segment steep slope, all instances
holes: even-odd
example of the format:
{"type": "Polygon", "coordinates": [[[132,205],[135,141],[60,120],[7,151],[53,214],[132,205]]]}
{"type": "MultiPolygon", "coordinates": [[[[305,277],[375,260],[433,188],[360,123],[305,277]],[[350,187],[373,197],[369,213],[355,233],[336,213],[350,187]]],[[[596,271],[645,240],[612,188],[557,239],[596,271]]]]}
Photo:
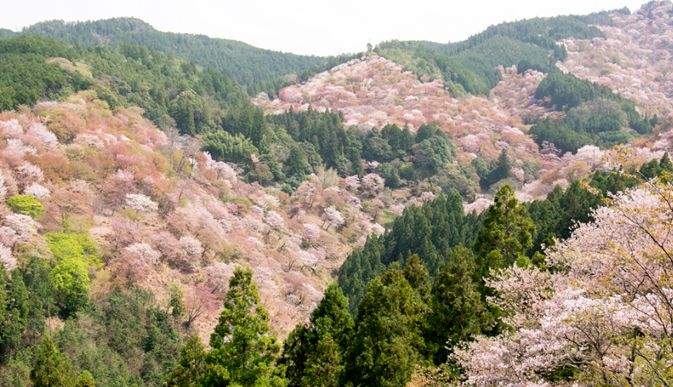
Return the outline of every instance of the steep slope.
{"type": "MultiPolygon", "coordinates": [[[[630,122],[618,131],[600,134],[608,140],[601,142],[582,131],[583,141],[569,149],[574,151],[586,144],[609,147],[616,143],[633,142],[633,146],[621,145],[632,153],[645,144],[658,151],[667,149],[668,133],[670,109],[668,61],[669,49],[670,2],[652,2],[633,16],[623,10],[578,17],[565,17],[508,23],[492,27],[485,32],[460,43],[445,45],[423,42],[394,42],[382,44],[377,51],[402,63],[396,63],[372,53],[319,74],[302,84],[289,86],[281,90],[275,100],[261,94],[252,101],[273,115],[286,110],[334,109],[343,113],[347,124],[356,126],[365,131],[392,123],[417,128],[422,124],[437,123],[458,145],[458,164],[464,167],[480,160],[493,160],[504,150],[513,159],[511,181],[520,184],[519,193],[525,200],[549,193],[555,184],[564,185],[596,168],[604,168],[614,161],[615,153],[602,151],[590,146],[574,154],[564,154],[551,144],[538,139],[534,144],[529,133],[530,124],[546,120],[562,122],[569,109],[551,104],[547,98],[535,98],[538,85],[547,75],[530,69],[531,61],[518,63],[519,70],[496,68],[489,58],[507,59],[487,44],[491,39],[500,37],[559,51],[556,67],[609,88],[601,91],[594,85],[580,85],[599,95],[604,95],[627,107],[636,120],[642,120],[646,127],[634,130],[630,122]],[[452,96],[451,80],[447,86],[438,77],[424,76],[441,73],[422,63],[414,52],[418,48],[455,55],[477,49],[478,54],[464,54],[497,73],[485,96],[452,96]],[[663,138],[661,142],[648,134],[652,121],[663,138]],[[612,97],[610,88],[626,99],[612,97]],[[656,38],[648,41],[649,33],[656,38]],[[419,68],[431,71],[424,74],[419,68]]],[[[598,106],[598,100],[574,110],[572,114],[598,106]]],[[[573,136],[581,130],[564,123],[573,136]]],[[[553,66],[540,69],[558,74],[553,66]]]]}
{"type": "Polygon", "coordinates": [[[293,85],[280,90],[278,98],[271,100],[263,93],[252,101],[270,113],[279,113],[288,109],[303,110],[310,108],[321,110],[336,109],[343,113],[347,125],[354,125],[364,130],[391,124],[410,127],[413,131],[425,123],[436,123],[453,138],[458,147],[458,164],[467,165],[478,156],[488,160],[494,160],[503,149],[507,149],[508,155],[515,161],[517,169],[513,176],[521,183],[533,177],[524,172],[540,166],[544,158],[537,145],[525,134],[527,127],[523,122],[547,113],[542,106],[535,105],[532,96],[543,74],[532,71],[520,75],[511,69],[501,69],[503,76],[502,85],[496,88],[490,97],[472,96],[454,98],[445,90],[441,81],[421,82],[411,72],[403,70],[402,66],[377,55],[369,55],[361,59],[354,60],[317,75],[302,85],[293,85]]]}
{"type": "Polygon", "coordinates": [[[202,35],[161,32],[141,20],[132,18],[115,18],[87,22],[67,23],[60,21],[41,22],[23,29],[23,33],[44,35],[71,43],[86,46],[132,44],[141,45],[182,58],[224,73],[231,77],[250,91],[257,91],[264,87],[274,86],[283,82],[282,77],[302,74],[334,63],[335,58],[296,55],[257,48],[239,41],[212,38],[202,35]]]}
{"type": "Polygon", "coordinates": [[[131,46],[114,49],[98,48],[78,48],[52,39],[35,36],[19,35],[11,38],[0,40],[0,66],[2,70],[0,77],[0,109],[13,109],[22,104],[30,106],[43,99],[55,99],[83,89],[92,89],[113,108],[134,105],[143,108],[147,117],[163,128],[176,127],[183,133],[196,133],[213,129],[219,126],[224,117],[233,110],[240,111],[249,106],[245,92],[230,78],[211,70],[198,69],[194,64],[177,59],[172,56],[137,46],[131,46]]]}
{"type": "Polygon", "coordinates": [[[11,268],[31,254],[52,261],[52,253],[43,248],[51,235],[74,233],[92,238],[102,258],[102,266],[92,266],[91,297],[100,298],[117,285],[130,283],[148,290],[161,305],[167,303],[172,288],[178,286],[183,296],[189,328],[206,338],[216,321],[228,280],[236,264],[252,267],[264,303],[269,310],[274,329],[282,335],[307,316],[321,296],[324,288],[352,246],[363,243],[367,234],[382,232],[383,228],[373,220],[379,212],[413,203],[403,195],[393,195],[374,179],[354,177],[344,180],[329,172],[310,178],[290,196],[279,191],[241,182],[231,165],[214,161],[206,154],[198,152],[189,138],[169,137],[141,116],[139,109],[120,109],[113,113],[88,93],[73,96],[63,103],[45,102],[20,112],[5,112],[0,115],[0,134],[3,138],[0,154],[4,197],[8,199],[20,194],[36,197],[45,213],[31,218],[12,211],[7,203],[2,205],[2,224],[3,266],[11,268]]]}
{"type": "Polygon", "coordinates": [[[558,66],[564,70],[581,77],[609,87],[615,91],[637,102],[641,109],[664,117],[671,121],[673,109],[673,75],[670,70],[673,65],[673,4],[669,1],[653,1],[642,7],[639,11],[629,15],[619,14],[610,15],[613,23],[599,27],[604,36],[591,39],[570,39],[562,41],[568,52],[568,59],[558,66]]]}
{"type": "MultiPolygon", "coordinates": [[[[508,67],[514,65],[527,69],[533,69],[546,72],[552,69],[556,60],[562,60],[567,56],[564,47],[556,42],[561,39],[572,38],[586,39],[601,36],[601,31],[591,24],[610,24],[609,12],[601,12],[584,16],[563,16],[528,19],[491,26],[484,31],[460,42],[450,43],[439,43],[423,41],[390,41],[379,44],[375,49],[377,53],[389,59],[400,63],[423,79],[441,79],[454,95],[471,94],[485,94],[499,82],[498,66],[508,67]]],[[[619,14],[629,10],[619,10],[619,14]]]]}

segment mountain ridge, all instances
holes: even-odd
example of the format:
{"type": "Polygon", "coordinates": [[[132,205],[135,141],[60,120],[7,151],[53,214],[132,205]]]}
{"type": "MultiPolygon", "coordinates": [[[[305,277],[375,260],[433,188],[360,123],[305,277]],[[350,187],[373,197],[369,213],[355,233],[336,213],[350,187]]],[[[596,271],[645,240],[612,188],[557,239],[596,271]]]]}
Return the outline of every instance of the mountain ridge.
{"type": "Polygon", "coordinates": [[[338,58],[301,55],[258,48],[243,42],[228,39],[214,38],[199,34],[164,32],[158,30],[139,18],[117,18],[78,22],[67,22],[56,20],[42,22],[23,28],[22,33],[45,35],[72,43],[86,46],[132,44],[141,44],[153,49],[173,54],[177,56],[223,72],[250,90],[258,90],[262,87],[268,87],[285,82],[282,78],[294,74],[299,75],[316,67],[320,68],[327,65],[338,58]]]}

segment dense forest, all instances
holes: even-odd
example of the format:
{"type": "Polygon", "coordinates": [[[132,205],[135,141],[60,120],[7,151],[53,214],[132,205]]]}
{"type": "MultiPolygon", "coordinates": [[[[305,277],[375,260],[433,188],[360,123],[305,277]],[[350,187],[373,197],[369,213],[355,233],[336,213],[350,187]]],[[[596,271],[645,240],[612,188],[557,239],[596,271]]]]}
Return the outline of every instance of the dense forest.
{"type": "Polygon", "coordinates": [[[134,105],[143,108],[150,119],[163,128],[174,126],[184,133],[194,134],[216,128],[232,108],[248,104],[246,95],[231,79],[211,70],[202,70],[191,64],[140,46],[123,46],[113,50],[103,48],[79,49],[56,40],[28,35],[19,35],[8,39],[0,40],[0,65],[3,69],[0,81],[0,87],[4,91],[0,105],[1,109],[12,109],[22,104],[31,105],[43,99],[55,99],[83,89],[92,89],[113,108],[134,105]]]}
{"type": "MultiPolygon", "coordinates": [[[[297,326],[282,346],[274,336],[249,269],[238,269],[231,278],[219,321],[206,348],[196,337],[184,338],[186,311],[177,288],[166,308],[159,308],[151,295],[133,285],[108,291],[103,300],[91,300],[84,280],[87,266],[100,264],[100,253],[87,235],[71,231],[50,233],[46,238],[54,263],[36,256],[9,272],[0,267],[1,384],[14,385],[30,380],[36,385],[193,385],[252,384],[275,385],[404,385],[420,367],[434,382],[445,383],[460,379],[461,369],[451,360],[452,346],[477,334],[495,335],[503,329],[499,310],[486,301],[492,293],[484,279],[492,268],[537,266],[540,270],[556,270],[547,264],[540,247],[568,237],[576,222],[592,221],[592,210],[605,203],[609,195],[656,177],[667,180],[673,176],[673,165],[667,155],[642,166],[639,170],[599,172],[564,189],[557,188],[547,199],[524,204],[517,201],[508,185],[500,189],[492,206],[479,216],[464,214],[458,194],[443,195],[426,205],[407,209],[382,237],[372,237],[363,248],[353,252],[340,272],[338,285],[330,286],[306,325],[297,326]],[[64,326],[53,334],[44,334],[45,327],[54,322],[57,316],[64,326]]],[[[40,205],[20,197],[8,204],[21,213],[40,216],[40,205]]],[[[554,377],[558,380],[572,376],[561,372],[554,377]]]]}
{"type": "Polygon", "coordinates": [[[668,118],[641,114],[635,102],[599,84],[557,69],[568,53],[557,41],[568,38],[589,39],[604,36],[595,25],[613,23],[606,12],[590,15],[532,19],[496,25],[462,42],[443,44],[421,41],[382,43],[373,50],[415,72],[421,79],[441,78],[452,96],[485,95],[500,81],[500,65],[542,71],[529,98],[550,116],[530,123],[531,148],[555,152],[548,158],[571,165],[566,175],[550,168],[541,184],[553,189],[541,199],[523,195],[508,180],[519,172],[521,186],[541,176],[538,165],[523,165],[504,138],[509,135],[527,136],[512,125],[488,160],[477,150],[462,159],[461,140],[430,121],[414,127],[391,124],[365,129],[349,126],[339,110],[306,108],[268,115],[249,101],[250,93],[274,89],[347,60],[349,56],[325,58],[272,52],[229,40],[160,32],[138,19],[122,18],[83,23],[43,22],[17,33],[0,29],[0,112],[0,136],[2,141],[0,185],[0,386],[310,386],[499,385],[521,381],[571,385],[668,385],[672,379],[673,293],[670,286],[673,164],[660,137],[646,143],[668,118]],[[277,315],[288,311],[267,301],[275,296],[293,300],[307,318],[278,336],[277,315]],[[646,145],[632,144],[639,159],[622,167],[601,158],[602,150],[638,138],[646,145]],[[296,253],[300,258],[258,271],[252,263],[296,253]],[[587,145],[593,153],[584,160],[568,155],[587,145]],[[477,196],[488,203],[482,211],[468,210],[477,196]],[[321,280],[320,287],[302,282],[308,272],[321,280]],[[297,289],[313,290],[312,304],[297,289]],[[211,324],[199,320],[210,306],[211,324]],[[264,287],[278,287],[277,293],[263,293],[264,287]],[[159,281],[173,273],[175,282],[159,281]],[[269,278],[283,277],[282,287],[269,278]]]}
{"type": "Polygon", "coordinates": [[[112,47],[126,45],[139,45],[193,62],[199,65],[225,74],[238,83],[248,92],[253,93],[268,89],[273,90],[295,77],[305,78],[312,74],[334,66],[351,57],[346,55],[339,57],[323,57],[296,55],[257,48],[242,42],[232,40],[211,38],[201,35],[161,32],[141,20],[132,18],[116,18],[89,22],[67,23],[60,21],[48,21],[35,24],[22,30],[26,34],[35,34],[42,35],[80,46],[94,47],[99,46],[112,47]]]}
{"type": "Polygon", "coordinates": [[[566,112],[564,119],[545,119],[538,122],[532,127],[530,133],[539,144],[550,143],[562,151],[573,152],[585,145],[594,144],[607,149],[616,144],[625,143],[638,135],[650,133],[658,120],[657,116],[643,117],[638,112],[633,102],[617,95],[607,88],[585,80],[580,79],[570,74],[564,74],[555,70],[542,80],[535,93],[536,98],[545,102],[553,108],[566,112]]]}
{"type": "Polygon", "coordinates": [[[181,134],[203,135],[203,148],[218,159],[240,165],[249,179],[266,184],[278,183],[289,191],[295,188],[312,173],[322,168],[333,168],[343,176],[362,175],[367,162],[378,163],[374,170],[384,178],[388,186],[396,188],[432,178],[442,179],[436,183],[447,187],[455,180],[463,181],[461,192],[469,194],[475,190],[466,183],[469,179],[459,172],[446,177],[445,166],[453,161],[453,146],[449,137],[436,127],[428,124],[413,134],[408,130],[392,125],[365,133],[345,127],[342,116],[335,112],[305,111],[265,117],[262,111],[249,103],[245,94],[234,81],[216,71],[200,69],[195,65],[140,46],[122,46],[115,49],[103,48],[76,48],[60,42],[35,36],[21,35],[0,41],[0,65],[4,70],[0,76],[0,108],[11,109],[23,104],[31,105],[42,99],[57,99],[78,90],[91,89],[112,108],[135,105],[144,109],[147,117],[163,128],[176,127],[181,134]]]}
{"type": "Polygon", "coordinates": [[[419,75],[443,79],[447,88],[455,94],[485,94],[498,83],[499,77],[496,67],[500,65],[507,67],[517,64],[521,70],[534,69],[545,72],[553,70],[555,60],[563,60],[566,54],[563,47],[556,43],[559,39],[572,38],[590,38],[600,36],[600,31],[590,24],[609,23],[608,13],[599,13],[586,16],[563,16],[547,18],[536,18],[496,25],[461,42],[443,44],[423,41],[390,41],[379,44],[375,49],[380,55],[402,64],[419,75]]]}

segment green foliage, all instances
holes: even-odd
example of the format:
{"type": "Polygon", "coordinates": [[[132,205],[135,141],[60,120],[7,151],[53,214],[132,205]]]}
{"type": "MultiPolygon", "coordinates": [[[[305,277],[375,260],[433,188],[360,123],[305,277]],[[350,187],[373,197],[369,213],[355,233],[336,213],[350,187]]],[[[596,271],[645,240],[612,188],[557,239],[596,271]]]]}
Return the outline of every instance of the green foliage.
{"type": "Polygon", "coordinates": [[[566,117],[561,120],[546,119],[538,122],[531,128],[531,134],[538,143],[548,142],[552,143],[561,150],[573,152],[583,145],[594,144],[603,147],[608,147],[612,145],[629,141],[633,136],[632,132],[643,134],[649,133],[656,122],[655,118],[649,119],[642,117],[637,111],[634,103],[613,93],[610,89],[559,71],[552,71],[539,85],[535,94],[536,98],[548,101],[552,105],[567,112],[566,117]],[[625,131],[626,126],[631,127],[632,131],[625,131]]]}
{"type": "Polygon", "coordinates": [[[63,316],[70,316],[85,306],[88,301],[88,290],[90,282],[89,275],[89,267],[99,264],[100,260],[95,243],[85,233],[59,232],[46,234],[47,244],[57,263],[51,271],[51,281],[56,292],[57,303],[63,316]]]}
{"type": "Polygon", "coordinates": [[[179,360],[168,376],[166,384],[169,386],[179,386],[183,387],[199,385],[199,381],[205,372],[206,367],[205,363],[206,351],[203,345],[198,337],[192,336],[185,343],[180,352],[179,360]]]}
{"type": "Polygon", "coordinates": [[[248,269],[237,268],[229,284],[229,288],[224,301],[224,307],[220,315],[218,323],[211,335],[210,342],[211,351],[208,353],[206,361],[207,365],[203,383],[210,384],[216,384],[225,383],[230,384],[253,385],[258,383],[267,384],[279,384],[281,379],[276,375],[275,359],[279,350],[279,346],[269,327],[268,314],[260,302],[257,289],[252,280],[252,272],[248,269]]]}
{"type": "Polygon", "coordinates": [[[445,135],[434,135],[413,146],[414,164],[418,170],[429,175],[435,174],[453,160],[454,148],[445,135]]]}
{"type": "Polygon", "coordinates": [[[598,20],[605,21],[603,14],[593,14],[588,16],[562,16],[550,18],[537,18],[496,25],[462,42],[443,44],[424,41],[393,41],[385,42],[377,46],[376,51],[383,56],[402,64],[421,77],[442,78],[450,91],[459,95],[466,92],[473,94],[485,94],[501,79],[496,67],[500,65],[508,67],[516,64],[521,72],[531,68],[545,72],[554,70],[554,60],[563,60],[566,55],[565,49],[556,43],[559,40],[569,38],[589,39],[601,35],[600,31],[590,24],[598,20]]]}
{"type": "MultiPolygon", "coordinates": [[[[289,112],[269,117],[270,123],[283,127],[295,142],[305,142],[313,145],[327,167],[333,168],[344,173],[352,172],[352,168],[349,164],[349,156],[353,152],[349,147],[360,145],[349,145],[349,135],[343,124],[343,118],[340,112],[319,112],[311,110],[304,112],[289,112]]],[[[350,161],[359,161],[359,152],[355,151],[356,159],[350,161]]]]}
{"type": "Polygon", "coordinates": [[[288,386],[313,386],[317,385],[332,386],[338,386],[344,379],[345,361],[348,355],[348,350],[354,331],[354,323],[348,308],[348,301],[337,286],[331,285],[326,289],[323,299],[313,312],[308,325],[300,325],[291,332],[283,347],[283,354],[278,363],[285,367],[288,386]]]}
{"type": "Polygon", "coordinates": [[[511,162],[507,154],[506,150],[503,149],[498,158],[492,162],[490,166],[486,166],[482,159],[473,159],[473,165],[479,177],[479,183],[482,189],[487,189],[497,182],[510,176],[511,170],[511,162]]]}
{"type": "Polygon", "coordinates": [[[529,216],[525,207],[518,202],[511,187],[506,185],[499,190],[494,199],[494,204],[484,213],[483,222],[474,243],[474,250],[479,262],[478,270],[481,277],[487,276],[489,270],[510,266],[515,263],[523,266],[528,262],[527,253],[532,247],[535,225],[529,216]]]}
{"type": "Polygon", "coordinates": [[[5,271],[3,267],[0,267],[0,363],[7,359],[9,355],[20,347],[22,335],[28,323],[29,309],[28,292],[20,272],[15,270],[9,275],[5,271]]]}
{"type": "Polygon", "coordinates": [[[351,350],[351,359],[348,363],[348,377],[356,385],[400,386],[407,383],[424,347],[421,329],[421,325],[428,311],[427,306],[419,294],[404,276],[404,271],[397,267],[392,267],[370,282],[360,305],[356,323],[356,330],[351,350]]]}
{"type": "Polygon", "coordinates": [[[71,57],[74,51],[63,44],[47,39],[31,36],[19,36],[0,40],[0,110],[6,110],[13,109],[19,105],[32,105],[42,99],[57,99],[74,91],[81,90],[89,86],[88,81],[78,74],[70,74],[61,69],[55,63],[48,63],[47,59],[53,57],[71,57]]]}
{"type": "MultiPolygon", "coordinates": [[[[47,259],[31,256],[25,258],[20,266],[9,275],[0,267],[0,384],[5,385],[95,385],[160,385],[177,358],[181,341],[178,331],[180,321],[167,310],[156,306],[150,294],[132,286],[123,290],[113,289],[96,302],[87,303],[88,308],[78,309],[77,313],[61,314],[63,326],[50,335],[46,334],[45,319],[63,311],[61,289],[53,282],[58,262],[53,269],[47,259]]],[[[61,246],[54,254],[65,263],[88,249],[75,249],[72,243],[63,243],[64,240],[86,240],[83,236],[48,234],[50,243],[61,246]]]]}
{"type": "Polygon", "coordinates": [[[203,138],[203,149],[208,152],[214,157],[220,160],[249,166],[253,164],[251,157],[254,155],[259,155],[259,152],[249,139],[240,134],[233,135],[225,131],[214,131],[206,134],[203,138]]]}
{"type": "Polygon", "coordinates": [[[574,128],[591,133],[596,133],[610,131],[619,131],[627,122],[627,117],[617,102],[603,99],[596,99],[582,104],[569,110],[566,119],[569,125],[574,128]]]}
{"type": "Polygon", "coordinates": [[[666,153],[661,160],[653,160],[642,165],[638,171],[598,171],[585,180],[572,182],[569,187],[564,190],[557,187],[544,199],[527,203],[528,211],[536,226],[536,231],[531,254],[541,251],[543,247],[553,245],[556,239],[565,239],[569,236],[577,223],[586,223],[593,220],[592,211],[599,206],[605,204],[609,195],[618,193],[634,187],[646,180],[657,178],[665,180],[670,177],[673,172],[673,165],[666,153]]]}
{"type": "Polygon", "coordinates": [[[68,358],[62,354],[50,336],[46,335],[42,340],[36,351],[34,365],[30,375],[31,381],[36,387],[61,386],[75,386],[76,375],[68,358]]]}
{"type": "MultiPolygon", "coordinates": [[[[673,165],[667,154],[661,160],[655,160],[642,166],[639,171],[599,171],[584,181],[573,182],[566,190],[557,188],[544,200],[524,204],[518,203],[511,188],[504,185],[496,195],[494,204],[478,218],[465,217],[460,204],[442,197],[419,208],[408,208],[383,236],[369,239],[363,248],[355,251],[348,257],[339,274],[339,284],[346,294],[351,295],[350,308],[356,311],[355,336],[348,345],[350,355],[346,361],[346,381],[356,385],[405,385],[412,369],[424,368],[429,364],[442,364],[445,368],[445,378],[459,377],[460,369],[450,358],[456,344],[467,341],[479,334],[492,335],[502,331],[501,312],[486,301],[495,294],[485,280],[492,270],[514,265],[547,267],[540,249],[569,236],[576,222],[591,222],[592,211],[611,194],[633,187],[649,178],[670,179],[673,165]]],[[[283,357],[294,360],[286,364],[303,364],[311,347],[307,343],[308,327],[300,327],[289,337],[283,357]]],[[[323,371],[339,369],[338,356],[324,356],[330,361],[320,362],[323,371]]],[[[290,366],[287,373],[290,380],[297,380],[294,368],[290,366]]]]}
{"type": "Polygon", "coordinates": [[[546,142],[554,144],[556,148],[564,152],[573,152],[585,145],[591,144],[595,142],[594,138],[588,134],[573,130],[567,123],[561,120],[544,119],[538,122],[531,128],[529,132],[535,141],[541,145],[546,142]]]}
{"type": "Polygon", "coordinates": [[[92,379],[99,385],[137,385],[142,383],[142,379],[133,373],[130,369],[134,364],[142,359],[142,351],[133,352],[132,357],[125,358],[109,347],[105,333],[101,326],[96,323],[92,324],[91,316],[89,316],[66,320],[62,329],[55,335],[54,339],[63,353],[67,355],[74,371],[79,373],[83,383],[92,379]]]}
{"type": "Polygon", "coordinates": [[[493,323],[492,318],[487,311],[479,289],[478,276],[475,258],[471,250],[463,246],[458,246],[452,250],[448,259],[434,279],[432,287],[431,312],[428,325],[427,342],[436,364],[440,364],[446,362],[453,346],[489,329],[493,323]]]}
{"type": "Polygon", "coordinates": [[[431,274],[434,275],[442,265],[452,248],[458,245],[470,245],[476,232],[477,220],[474,216],[464,214],[460,196],[454,191],[446,195],[441,195],[433,201],[422,206],[407,208],[400,217],[394,220],[388,231],[382,236],[370,237],[362,248],[353,250],[340,269],[338,280],[339,285],[349,299],[352,311],[356,309],[363,295],[368,282],[383,271],[394,262],[404,262],[410,255],[418,254],[431,274]]]}
{"type": "Polygon", "coordinates": [[[284,76],[294,73],[303,77],[333,66],[351,58],[350,56],[328,57],[305,56],[260,49],[241,42],[231,40],[211,38],[202,35],[180,34],[157,31],[150,25],[138,19],[128,18],[115,18],[106,20],[72,23],[66,23],[62,21],[49,21],[36,24],[24,29],[24,33],[44,35],[77,45],[90,47],[103,45],[113,47],[122,45],[139,44],[154,50],[179,57],[225,74],[244,86],[251,93],[257,92],[266,87],[274,87],[282,84],[284,76]]]}
{"type": "Polygon", "coordinates": [[[121,106],[137,105],[143,108],[147,117],[161,127],[176,125],[181,132],[194,134],[216,128],[233,107],[248,105],[247,96],[231,79],[210,69],[201,69],[190,63],[178,60],[168,54],[133,45],[123,45],[110,48],[74,48],[60,42],[36,36],[18,35],[0,42],[0,95],[0,109],[12,109],[21,104],[33,104],[42,99],[56,99],[79,90],[91,88],[113,108],[121,106]]]}
{"type": "Polygon", "coordinates": [[[40,201],[35,197],[31,195],[14,195],[9,197],[6,201],[6,203],[10,208],[13,212],[31,216],[33,218],[39,218],[44,212],[44,207],[40,201]]]}
{"type": "Polygon", "coordinates": [[[639,171],[642,177],[648,180],[657,177],[661,178],[665,180],[670,180],[671,177],[673,177],[673,165],[667,151],[664,155],[661,160],[654,159],[642,165],[639,171]]]}
{"type": "Polygon", "coordinates": [[[124,358],[135,358],[139,363],[139,377],[145,382],[157,385],[163,381],[167,369],[171,369],[178,356],[181,343],[178,328],[179,321],[166,310],[155,305],[153,298],[148,292],[133,287],[127,290],[118,288],[111,291],[99,312],[105,331],[106,342],[109,348],[124,358]]]}

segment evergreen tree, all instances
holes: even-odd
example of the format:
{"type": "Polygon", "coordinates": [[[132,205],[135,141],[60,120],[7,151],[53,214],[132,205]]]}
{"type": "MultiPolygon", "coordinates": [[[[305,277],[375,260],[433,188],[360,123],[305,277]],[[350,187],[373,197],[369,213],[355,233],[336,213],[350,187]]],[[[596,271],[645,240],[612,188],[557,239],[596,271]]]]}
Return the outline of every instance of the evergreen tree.
{"type": "Polygon", "coordinates": [[[421,331],[422,322],[427,312],[427,306],[405,278],[402,270],[398,267],[392,267],[370,282],[360,306],[356,322],[356,331],[351,349],[348,376],[355,385],[403,386],[410,380],[412,372],[420,357],[419,350],[424,347],[421,331]]]}
{"type": "Polygon", "coordinates": [[[29,309],[28,293],[19,270],[14,270],[9,277],[1,265],[0,268],[0,363],[7,358],[10,353],[19,348],[24,331],[28,323],[29,309]]]}
{"type": "Polygon", "coordinates": [[[405,277],[413,289],[414,289],[424,302],[428,302],[431,288],[428,270],[421,259],[418,254],[413,254],[408,258],[403,270],[405,277]]]}
{"type": "Polygon", "coordinates": [[[69,359],[63,354],[60,351],[52,339],[49,335],[45,335],[40,344],[37,348],[35,354],[34,366],[30,374],[30,378],[35,387],[67,386],[74,386],[77,379],[69,359]]]}
{"type": "Polygon", "coordinates": [[[489,269],[505,267],[517,263],[521,265],[527,264],[528,260],[526,255],[532,246],[535,227],[524,206],[518,203],[513,190],[509,185],[504,185],[495,196],[494,204],[485,212],[483,223],[474,244],[474,250],[479,260],[479,274],[482,278],[488,274],[489,269]]]}
{"type": "Polygon", "coordinates": [[[500,154],[497,160],[494,161],[489,169],[479,165],[475,166],[480,177],[480,184],[485,190],[497,182],[510,176],[511,170],[511,162],[505,149],[503,149],[500,154]]]}
{"type": "Polygon", "coordinates": [[[180,353],[180,357],[177,363],[173,368],[165,383],[169,386],[186,387],[199,386],[204,376],[206,367],[206,350],[198,337],[192,336],[186,342],[180,353]]]}
{"type": "Polygon", "coordinates": [[[294,330],[286,341],[280,363],[286,366],[286,375],[290,386],[310,386],[317,385],[336,386],[341,381],[344,368],[344,363],[353,333],[354,323],[348,309],[348,301],[339,288],[335,285],[330,285],[326,290],[323,299],[313,312],[308,325],[299,327],[294,330]]]}
{"type": "Polygon", "coordinates": [[[229,284],[229,288],[224,301],[224,307],[220,315],[218,323],[210,339],[211,350],[207,357],[207,369],[205,379],[206,384],[235,383],[245,385],[253,385],[257,383],[276,384],[281,382],[275,374],[275,359],[279,349],[276,339],[270,330],[268,314],[260,302],[258,291],[256,286],[252,280],[252,272],[248,269],[237,268],[229,284]]]}
{"type": "Polygon", "coordinates": [[[312,169],[306,154],[300,145],[295,145],[290,148],[290,152],[286,161],[285,162],[286,171],[286,175],[294,177],[299,181],[303,181],[306,176],[311,173],[312,169]]]}
{"type": "Polygon", "coordinates": [[[429,317],[429,327],[426,342],[430,348],[436,365],[446,362],[452,346],[482,332],[482,327],[488,327],[490,323],[484,307],[478,284],[475,280],[477,275],[475,258],[471,250],[463,246],[458,246],[453,249],[451,254],[434,279],[432,289],[431,307],[432,311],[429,317]]]}

